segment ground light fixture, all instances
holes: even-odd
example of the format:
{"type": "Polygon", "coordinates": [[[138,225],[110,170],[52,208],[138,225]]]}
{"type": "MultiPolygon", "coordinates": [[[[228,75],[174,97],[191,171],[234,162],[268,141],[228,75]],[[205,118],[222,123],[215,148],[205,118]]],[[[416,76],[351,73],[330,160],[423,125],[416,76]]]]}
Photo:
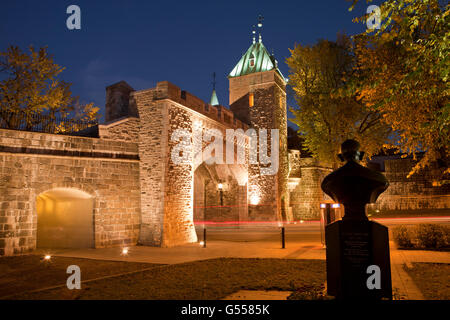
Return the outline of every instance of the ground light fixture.
{"type": "Polygon", "coordinates": [[[125,256],[128,255],[129,250],[128,247],[124,247],[126,248],[122,248],[122,250],[121,255],[125,256]]]}
{"type": "Polygon", "coordinates": [[[52,256],[50,254],[46,254],[42,257],[41,261],[47,263],[51,262],[51,260],[52,256]]]}

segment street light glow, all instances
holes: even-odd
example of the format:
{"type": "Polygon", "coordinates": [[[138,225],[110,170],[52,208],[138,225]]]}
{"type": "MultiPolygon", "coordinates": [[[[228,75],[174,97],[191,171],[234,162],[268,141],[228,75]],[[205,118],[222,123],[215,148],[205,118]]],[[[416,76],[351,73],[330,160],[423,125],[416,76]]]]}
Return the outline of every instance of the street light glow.
{"type": "Polygon", "coordinates": [[[251,194],[250,201],[251,205],[258,205],[260,200],[260,197],[258,195],[254,194],[252,196],[251,194]]]}

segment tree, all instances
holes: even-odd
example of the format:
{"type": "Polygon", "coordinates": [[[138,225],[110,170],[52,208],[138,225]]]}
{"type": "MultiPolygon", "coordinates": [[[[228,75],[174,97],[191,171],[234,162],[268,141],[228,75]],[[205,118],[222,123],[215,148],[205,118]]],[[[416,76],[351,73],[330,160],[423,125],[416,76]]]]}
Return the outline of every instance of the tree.
{"type": "MultiPolygon", "coordinates": [[[[14,129],[25,122],[24,128],[29,129],[38,124],[45,126],[55,126],[56,118],[65,118],[72,114],[74,120],[89,121],[98,119],[98,109],[92,104],[80,105],[77,97],[72,97],[69,84],[56,78],[65,69],[53,62],[53,58],[47,53],[46,48],[41,48],[37,50],[30,46],[28,54],[23,52],[17,47],[11,46],[4,52],[0,52],[0,73],[5,77],[0,83],[0,121],[4,127],[14,129]]],[[[57,131],[65,131],[70,129],[68,123],[62,122],[57,125],[57,131]]],[[[71,130],[75,129],[72,124],[71,130]]]]}
{"type": "MultiPolygon", "coordinates": [[[[412,154],[416,159],[416,154],[424,152],[424,156],[416,164],[409,176],[434,162],[439,162],[443,173],[450,173],[449,165],[450,151],[450,112],[448,78],[449,72],[449,48],[448,44],[450,36],[449,19],[449,5],[440,5],[438,0],[387,0],[381,6],[381,28],[355,36],[356,47],[355,51],[361,76],[354,84],[354,89],[359,92],[358,97],[372,110],[383,114],[383,122],[391,126],[398,135],[398,139],[391,146],[397,147],[398,151],[407,154],[412,154]]],[[[354,20],[364,22],[365,16],[354,20]]]]}
{"type": "Polygon", "coordinates": [[[310,46],[296,45],[287,61],[290,70],[289,83],[294,90],[298,108],[290,108],[296,118],[290,120],[299,126],[299,134],[303,137],[305,146],[318,160],[332,164],[337,167],[339,161],[337,157],[341,143],[347,139],[352,138],[360,141],[368,155],[372,155],[381,149],[391,131],[389,127],[381,123],[382,115],[375,111],[368,110],[355,94],[348,94],[347,82],[355,76],[355,60],[352,41],[346,35],[338,35],[337,41],[320,40],[317,44],[310,46]]]}

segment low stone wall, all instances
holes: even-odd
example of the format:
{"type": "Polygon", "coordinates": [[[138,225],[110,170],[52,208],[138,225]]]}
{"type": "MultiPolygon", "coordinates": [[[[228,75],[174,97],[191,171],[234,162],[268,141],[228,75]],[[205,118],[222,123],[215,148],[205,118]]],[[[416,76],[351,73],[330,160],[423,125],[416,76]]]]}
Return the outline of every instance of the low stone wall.
{"type": "Polygon", "coordinates": [[[137,144],[126,142],[19,131],[0,129],[0,255],[7,255],[23,253],[35,249],[37,230],[36,197],[43,192],[56,188],[72,188],[84,191],[94,198],[94,207],[93,211],[95,247],[116,246],[127,244],[137,244],[140,224],[140,199],[139,168],[137,144]]]}
{"type": "Polygon", "coordinates": [[[438,185],[438,168],[435,164],[419,173],[407,178],[407,176],[414,164],[412,159],[407,158],[405,159],[386,160],[384,163],[385,169],[384,173],[389,182],[390,186],[379,198],[375,204],[369,205],[372,210],[386,211],[424,210],[443,209],[450,209],[450,184],[438,185]]]}

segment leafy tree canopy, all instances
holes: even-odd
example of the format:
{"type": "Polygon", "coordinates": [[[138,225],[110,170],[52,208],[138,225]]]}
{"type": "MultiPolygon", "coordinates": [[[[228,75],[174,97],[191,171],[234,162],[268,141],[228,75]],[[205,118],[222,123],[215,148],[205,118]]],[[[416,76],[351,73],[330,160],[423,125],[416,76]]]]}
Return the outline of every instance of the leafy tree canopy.
{"type": "MultiPolygon", "coordinates": [[[[92,104],[80,105],[77,97],[72,97],[70,89],[71,84],[58,80],[57,76],[65,69],[54,63],[53,59],[47,52],[46,48],[41,48],[37,50],[30,45],[28,53],[15,46],[11,46],[4,52],[0,52],[0,98],[0,119],[7,128],[16,128],[22,119],[26,118],[26,126],[31,127],[44,118],[54,120],[58,117],[63,118],[70,116],[77,120],[88,121],[97,119],[99,109],[92,104]],[[37,115],[45,115],[45,117],[34,117],[37,115]]],[[[64,122],[58,130],[65,131],[64,122]]]]}
{"type": "MultiPolygon", "coordinates": [[[[437,0],[388,0],[381,4],[381,28],[368,31],[355,37],[355,52],[357,60],[358,75],[348,93],[353,95],[356,91],[359,97],[368,108],[383,115],[383,122],[391,126],[399,136],[393,145],[401,152],[408,154],[425,153],[411,172],[410,175],[435,162],[439,163],[443,173],[449,173],[450,143],[450,112],[448,79],[449,75],[449,40],[450,36],[449,19],[449,4],[444,5],[437,0]]],[[[363,16],[354,20],[365,23],[367,17],[363,16]]]]}
{"type": "Polygon", "coordinates": [[[381,122],[382,115],[375,110],[369,110],[359,98],[355,90],[353,94],[349,94],[347,89],[348,83],[359,71],[355,66],[354,46],[350,38],[344,35],[338,35],[337,41],[320,40],[317,44],[310,46],[296,45],[287,61],[290,70],[289,83],[295,93],[296,100],[299,107],[291,110],[296,118],[290,120],[299,126],[299,134],[304,138],[304,146],[311,152],[312,156],[322,161],[338,166],[339,161],[337,157],[342,142],[350,138],[356,139],[361,142],[369,156],[379,151],[388,138],[391,131],[389,127],[381,122]]]}

